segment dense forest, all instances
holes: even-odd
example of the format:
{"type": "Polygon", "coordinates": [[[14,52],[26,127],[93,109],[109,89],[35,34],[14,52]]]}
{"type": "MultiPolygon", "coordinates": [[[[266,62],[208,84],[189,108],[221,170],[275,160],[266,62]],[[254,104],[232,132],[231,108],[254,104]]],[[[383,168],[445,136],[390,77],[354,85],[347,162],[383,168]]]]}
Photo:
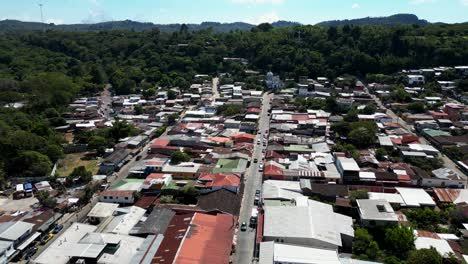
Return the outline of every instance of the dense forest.
{"type": "Polygon", "coordinates": [[[175,86],[187,88],[196,73],[214,74],[228,72],[238,76],[245,76],[244,69],[251,69],[263,72],[270,70],[285,78],[311,77],[324,76],[331,78],[344,74],[351,74],[362,78],[371,73],[383,73],[390,74],[402,69],[431,66],[468,64],[468,24],[419,26],[411,25],[390,27],[376,26],[346,26],[336,27],[300,26],[275,28],[269,24],[262,24],[248,31],[234,31],[226,33],[218,33],[209,28],[195,32],[190,32],[187,26],[182,25],[178,31],[171,33],[161,32],[157,29],[141,32],[111,30],[107,31],[76,32],[53,31],[17,32],[3,33],[0,39],[0,104],[8,106],[15,102],[25,102],[24,108],[1,107],[0,112],[0,177],[13,176],[31,176],[48,173],[53,162],[62,156],[61,138],[53,128],[64,124],[63,113],[67,104],[78,95],[96,94],[107,83],[112,83],[116,94],[127,94],[140,91],[147,91],[156,86],[166,87],[175,86]],[[249,64],[222,61],[224,57],[238,57],[247,59],[249,64]]]}

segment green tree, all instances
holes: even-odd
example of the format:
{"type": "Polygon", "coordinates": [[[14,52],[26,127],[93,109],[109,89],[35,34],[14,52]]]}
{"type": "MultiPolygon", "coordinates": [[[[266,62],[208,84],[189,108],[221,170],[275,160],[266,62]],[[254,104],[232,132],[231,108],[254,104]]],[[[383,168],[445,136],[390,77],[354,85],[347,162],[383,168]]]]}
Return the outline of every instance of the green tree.
{"type": "Polygon", "coordinates": [[[389,155],[388,154],[387,151],[383,148],[380,148],[376,149],[375,155],[377,159],[377,160],[381,161],[385,160],[385,156],[389,155]]]}
{"type": "Polygon", "coordinates": [[[371,131],[368,129],[364,127],[360,127],[360,128],[353,129],[348,135],[348,139],[349,139],[351,143],[355,144],[357,146],[366,147],[374,144],[375,142],[375,134],[371,131]]]}
{"type": "Polygon", "coordinates": [[[156,94],[156,90],[153,88],[148,88],[150,89],[143,90],[142,94],[145,99],[148,99],[156,94]]]}
{"type": "Polygon", "coordinates": [[[13,161],[13,166],[18,166],[16,167],[21,168],[22,176],[27,177],[39,177],[46,176],[50,173],[52,165],[51,161],[47,156],[35,151],[22,151],[13,161]]]}
{"type": "Polygon", "coordinates": [[[50,208],[55,208],[56,204],[57,206],[57,201],[55,198],[51,197],[50,196],[49,192],[45,191],[38,191],[35,196],[38,200],[41,205],[50,208]]]}
{"type": "Polygon", "coordinates": [[[80,178],[80,181],[86,183],[90,182],[92,179],[92,172],[87,170],[85,166],[78,166],[80,167],[75,167],[70,175],[70,178],[77,179],[75,178],[80,178]]]}
{"type": "Polygon", "coordinates": [[[172,90],[168,90],[167,95],[169,100],[173,100],[176,99],[177,94],[176,93],[176,92],[172,90]]]}
{"type": "Polygon", "coordinates": [[[441,264],[443,263],[443,259],[441,255],[439,254],[435,248],[431,247],[430,249],[422,249],[411,251],[407,260],[407,264],[441,264]]]}
{"type": "Polygon", "coordinates": [[[355,204],[357,199],[368,199],[368,192],[370,192],[366,189],[359,189],[361,190],[356,190],[350,191],[349,196],[352,203],[355,204]]]}
{"type": "Polygon", "coordinates": [[[186,153],[182,151],[175,151],[175,152],[171,154],[171,159],[170,163],[173,164],[178,164],[182,162],[186,162],[190,161],[190,156],[186,153]]]}
{"type": "Polygon", "coordinates": [[[108,143],[106,139],[104,137],[100,136],[92,136],[89,138],[88,145],[88,149],[95,150],[101,155],[104,154],[105,148],[107,147],[108,143]]]}
{"type": "Polygon", "coordinates": [[[144,110],[142,106],[140,105],[135,105],[134,107],[134,111],[135,115],[142,115],[144,112],[144,110]]]}
{"type": "Polygon", "coordinates": [[[370,260],[375,260],[382,254],[377,243],[365,228],[357,228],[355,231],[354,241],[352,250],[354,255],[361,259],[370,260]]]}
{"type": "Polygon", "coordinates": [[[437,230],[437,225],[440,224],[445,223],[447,217],[444,212],[436,211],[426,207],[425,209],[420,208],[410,209],[404,210],[404,213],[408,219],[415,228],[420,229],[436,232],[437,230]]]}
{"type": "Polygon", "coordinates": [[[406,227],[398,226],[393,227],[385,229],[385,248],[394,255],[404,258],[407,256],[408,252],[414,248],[414,244],[415,238],[412,229],[406,227]]]}
{"type": "Polygon", "coordinates": [[[422,102],[412,102],[414,103],[410,103],[407,107],[407,109],[413,113],[424,113],[426,111],[425,106],[426,105],[422,102]]]}

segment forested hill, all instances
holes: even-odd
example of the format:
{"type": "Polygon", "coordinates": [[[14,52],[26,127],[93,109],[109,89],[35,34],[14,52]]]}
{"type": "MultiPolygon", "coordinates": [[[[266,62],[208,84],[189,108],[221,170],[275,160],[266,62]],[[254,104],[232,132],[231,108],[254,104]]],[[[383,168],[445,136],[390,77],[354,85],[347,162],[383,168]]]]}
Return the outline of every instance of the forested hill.
{"type": "Polygon", "coordinates": [[[416,15],[410,14],[397,14],[392,16],[382,17],[370,17],[355,19],[347,20],[349,19],[343,20],[336,20],[326,21],[316,24],[322,26],[333,26],[354,25],[377,25],[386,26],[405,25],[403,24],[412,25],[420,25],[422,26],[430,24],[427,20],[419,19],[416,15]]]}
{"type": "MultiPolygon", "coordinates": [[[[62,25],[48,24],[36,22],[26,22],[15,20],[4,20],[0,22],[0,32],[34,31],[35,30],[51,30],[74,31],[92,31],[115,30],[124,30],[141,31],[150,30],[157,27],[162,32],[172,32],[179,31],[182,25],[183,24],[157,24],[146,22],[140,22],[128,20],[120,21],[114,21],[91,24],[64,24],[62,25]]],[[[213,22],[204,22],[200,24],[187,24],[187,26],[189,31],[197,31],[207,29],[211,27],[215,32],[228,32],[234,30],[250,30],[256,26],[254,25],[242,22],[225,23],[213,22]]],[[[272,23],[272,27],[285,27],[299,25],[299,23],[286,21],[279,21],[272,23]]]]}

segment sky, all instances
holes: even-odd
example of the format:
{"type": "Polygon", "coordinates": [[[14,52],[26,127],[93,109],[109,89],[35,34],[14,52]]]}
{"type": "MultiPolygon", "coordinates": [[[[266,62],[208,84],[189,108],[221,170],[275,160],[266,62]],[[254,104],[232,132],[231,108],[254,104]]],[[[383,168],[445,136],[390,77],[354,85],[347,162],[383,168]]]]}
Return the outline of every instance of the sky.
{"type": "Polygon", "coordinates": [[[25,21],[41,21],[41,16],[39,4],[43,4],[43,12],[44,22],[58,24],[91,23],[127,19],[144,22],[151,22],[159,24],[180,23],[199,23],[205,21],[228,22],[245,22],[255,24],[280,20],[294,21],[304,24],[314,24],[326,20],[359,18],[370,16],[386,16],[399,13],[409,13],[416,14],[419,18],[434,22],[458,23],[468,21],[468,0],[1,0],[0,19],[15,19],[25,21]]]}

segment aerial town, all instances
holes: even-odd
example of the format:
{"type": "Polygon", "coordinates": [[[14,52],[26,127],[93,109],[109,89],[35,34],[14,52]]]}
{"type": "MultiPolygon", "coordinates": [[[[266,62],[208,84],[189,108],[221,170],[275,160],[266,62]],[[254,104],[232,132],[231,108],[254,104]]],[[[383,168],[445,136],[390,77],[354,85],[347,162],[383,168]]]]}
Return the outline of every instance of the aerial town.
{"type": "Polygon", "coordinates": [[[468,0],[174,0],[166,1],[144,0],[17,0],[0,2],[0,264],[468,264],[468,0]]]}
{"type": "Polygon", "coordinates": [[[456,78],[468,77],[468,65],[399,71],[393,78],[396,83],[364,83],[352,76],[344,76],[331,80],[324,77],[315,78],[281,79],[273,74],[246,70],[245,74],[254,78],[263,89],[249,89],[244,82],[231,82],[230,72],[214,76],[198,74],[188,90],[183,92],[177,87],[156,90],[153,95],[135,94],[123,96],[114,95],[110,86],[95,96],[78,98],[67,106],[66,125],[55,127],[69,140],[64,147],[65,156],[56,163],[51,174],[40,179],[17,178],[1,200],[0,229],[1,263],[30,261],[34,263],[262,263],[384,263],[376,261],[385,253],[403,257],[411,249],[435,249],[442,257],[462,260],[467,257],[468,209],[467,173],[468,169],[468,118],[467,97],[459,94],[455,82],[438,80],[449,71],[456,78]],[[102,148],[98,130],[115,126],[131,127],[131,133],[115,142],[113,148],[102,148]],[[423,88],[427,79],[438,83],[431,95],[423,88]],[[93,138],[83,144],[85,137],[93,138]]]}

